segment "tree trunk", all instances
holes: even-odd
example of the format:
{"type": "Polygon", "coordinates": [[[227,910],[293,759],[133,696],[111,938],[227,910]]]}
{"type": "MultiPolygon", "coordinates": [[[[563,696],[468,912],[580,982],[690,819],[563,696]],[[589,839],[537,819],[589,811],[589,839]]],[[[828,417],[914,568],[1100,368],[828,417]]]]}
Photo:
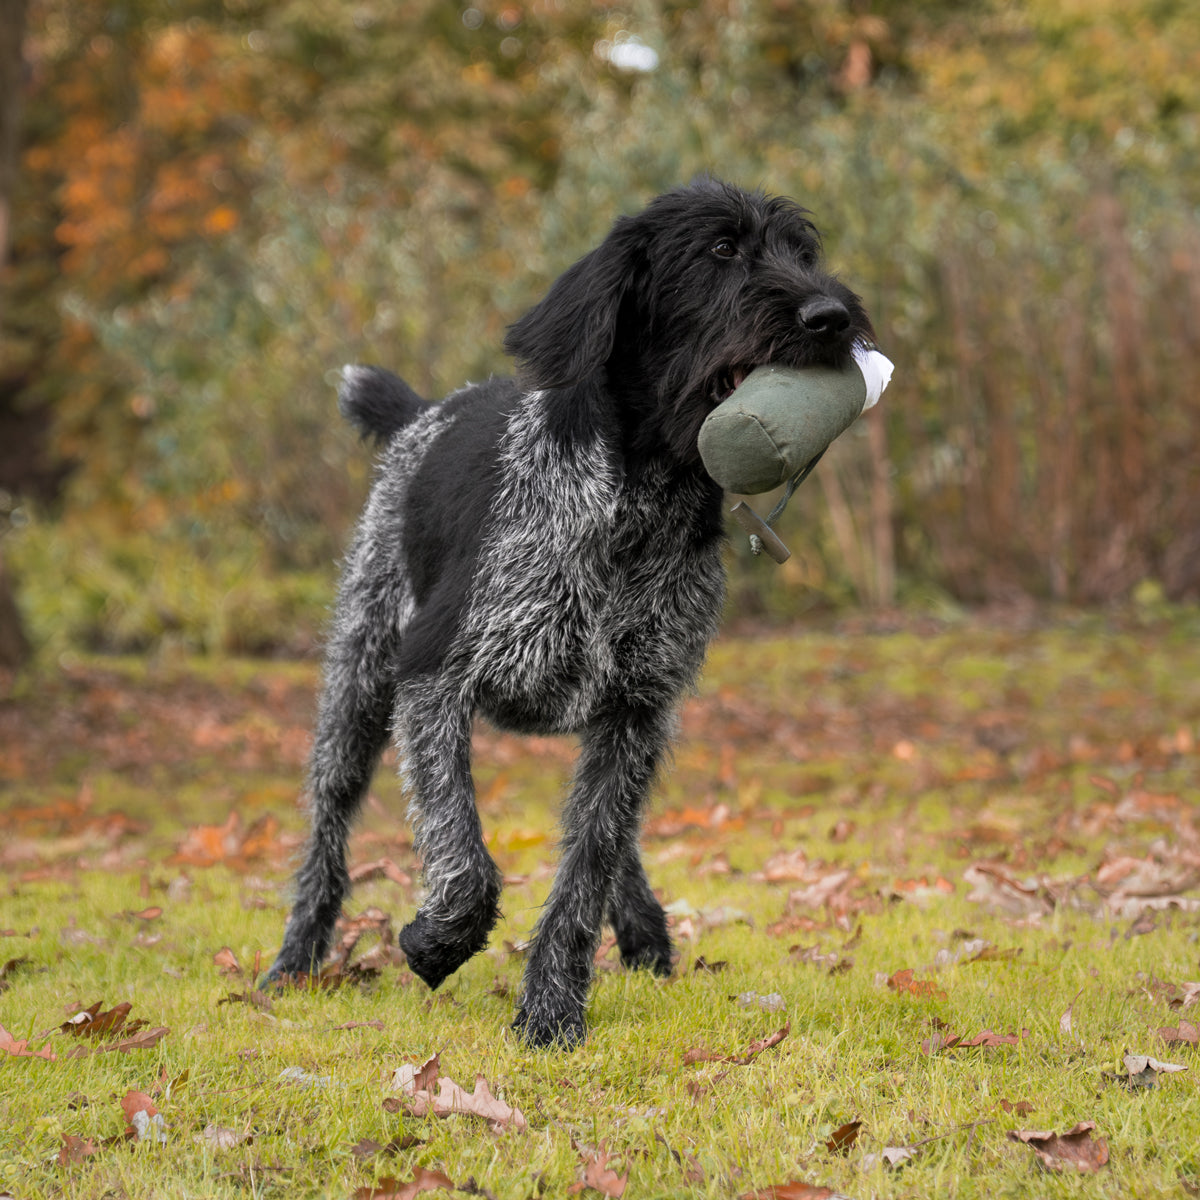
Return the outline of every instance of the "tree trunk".
{"type": "MultiPolygon", "coordinates": [[[[20,118],[24,86],[24,67],[22,50],[27,0],[0,0],[0,331],[3,327],[5,307],[4,272],[7,263],[11,223],[11,202],[18,163],[20,118]]],[[[27,658],[29,649],[14,596],[9,576],[4,567],[3,545],[0,541],[0,667],[16,668],[27,658]]]]}

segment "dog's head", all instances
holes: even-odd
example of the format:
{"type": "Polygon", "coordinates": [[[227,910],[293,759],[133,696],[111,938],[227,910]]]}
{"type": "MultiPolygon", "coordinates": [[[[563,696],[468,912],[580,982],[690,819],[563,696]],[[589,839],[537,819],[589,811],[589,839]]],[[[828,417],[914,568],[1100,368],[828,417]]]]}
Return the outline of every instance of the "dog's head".
{"type": "Polygon", "coordinates": [[[859,298],[821,266],[819,235],[803,209],[790,200],[748,192],[708,178],[657,197],[639,216],[619,218],[605,241],[556,280],[545,298],[510,328],[505,347],[520,361],[524,381],[531,387],[553,390],[592,380],[615,398],[634,427],[634,444],[644,449],[665,448],[683,462],[699,461],[695,438],[707,413],[730,394],[754,367],[770,363],[793,367],[843,364],[855,343],[873,341],[872,327],[859,298]]]}

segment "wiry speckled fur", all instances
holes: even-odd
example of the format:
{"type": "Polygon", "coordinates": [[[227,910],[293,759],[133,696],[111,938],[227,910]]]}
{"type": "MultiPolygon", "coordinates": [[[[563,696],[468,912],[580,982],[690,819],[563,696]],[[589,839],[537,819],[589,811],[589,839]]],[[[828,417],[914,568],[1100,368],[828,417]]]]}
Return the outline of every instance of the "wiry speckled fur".
{"type": "Polygon", "coordinates": [[[477,713],[504,729],[579,734],[582,748],[562,820],[561,866],[534,935],[516,1027],[530,1045],[576,1044],[584,1035],[584,1009],[602,921],[612,923],[625,965],[670,973],[672,948],[664,915],[641,865],[637,833],[647,796],[669,744],[679,698],[695,682],[725,598],[719,489],[704,471],[694,444],[699,424],[742,372],[760,363],[840,363],[871,328],[856,296],[819,268],[816,231],[792,203],[706,180],[660,197],[639,216],[620,220],[604,243],[560,277],[543,301],[511,328],[506,345],[522,364],[522,380],[470,385],[437,405],[423,406],[403,382],[379,368],[348,367],[340,396],[347,416],[386,443],[378,476],[343,573],[311,763],[312,835],[273,979],[311,970],[325,954],[348,884],[345,861],[348,830],[389,734],[396,741],[428,893],[399,939],[412,969],[434,987],[484,946],[499,913],[501,877],[484,844],[470,770],[470,732],[477,713]]]}

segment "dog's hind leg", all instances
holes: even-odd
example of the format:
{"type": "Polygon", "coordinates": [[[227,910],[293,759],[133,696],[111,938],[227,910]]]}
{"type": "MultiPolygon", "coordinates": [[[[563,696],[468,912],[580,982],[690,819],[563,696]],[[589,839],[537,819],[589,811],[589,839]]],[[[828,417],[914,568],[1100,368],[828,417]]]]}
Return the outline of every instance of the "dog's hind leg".
{"type": "Polygon", "coordinates": [[[638,864],[636,872],[639,818],[671,731],[670,713],[663,708],[610,711],[594,721],[586,731],[573,787],[564,813],[562,858],[550,896],[537,927],[526,967],[524,998],[514,1026],[525,1041],[533,1046],[576,1045],[585,1036],[584,1011],[606,900],[611,912],[620,913],[618,933],[625,932],[631,955],[652,945],[654,958],[669,963],[670,943],[643,936],[654,920],[647,919],[644,926],[630,911],[628,896],[615,896],[613,891],[632,886],[636,914],[653,905],[662,924],[661,933],[666,938],[665,920],[638,864]]]}
{"type": "Polygon", "coordinates": [[[351,574],[344,583],[332,640],[326,656],[324,680],[309,770],[311,830],[306,859],[296,877],[296,896],[280,953],[268,974],[270,981],[317,971],[327,950],[350,884],[346,864],[347,843],[352,822],[365,795],[390,730],[394,699],[393,665],[403,604],[397,597],[381,592],[377,585],[370,593],[351,574]]]}
{"type": "Polygon", "coordinates": [[[471,710],[452,683],[443,677],[436,681],[414,682],[401,689],[397,727],[417,849],[422,856],[426,897],[414,919],[400,931],[399,940],[410,968],[433,989],[484,946],[498,917],[502,875],[484,845],[470,768],[471,710]]]}
{"type": "Polygon", "coordinates": [[[636,840],[629,849],[609,892],[606,916],[616,936],[622,964],[628,968],[645,968],[660,976],[668,976],[672,968],[672,944],[668,930],[666,914],[651,889],[643,868],[636,840]]]}

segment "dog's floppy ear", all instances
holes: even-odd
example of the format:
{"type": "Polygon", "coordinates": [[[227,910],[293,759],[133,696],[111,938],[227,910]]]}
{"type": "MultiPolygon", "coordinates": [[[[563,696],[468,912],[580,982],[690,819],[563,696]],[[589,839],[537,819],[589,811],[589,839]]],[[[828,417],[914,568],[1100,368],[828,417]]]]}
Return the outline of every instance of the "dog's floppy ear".
{"type": "Polygon", "coordinates": [[[603,366],[612,352],[621,302],[632,285],[643,241],[636,220],[624,217],[617,222],[604,242],[564,272],[554,283],[545,297],[508,329],[504,348],[521,364],[523,377],[532,386],[543,388],[565,387],[603,366]]]}

